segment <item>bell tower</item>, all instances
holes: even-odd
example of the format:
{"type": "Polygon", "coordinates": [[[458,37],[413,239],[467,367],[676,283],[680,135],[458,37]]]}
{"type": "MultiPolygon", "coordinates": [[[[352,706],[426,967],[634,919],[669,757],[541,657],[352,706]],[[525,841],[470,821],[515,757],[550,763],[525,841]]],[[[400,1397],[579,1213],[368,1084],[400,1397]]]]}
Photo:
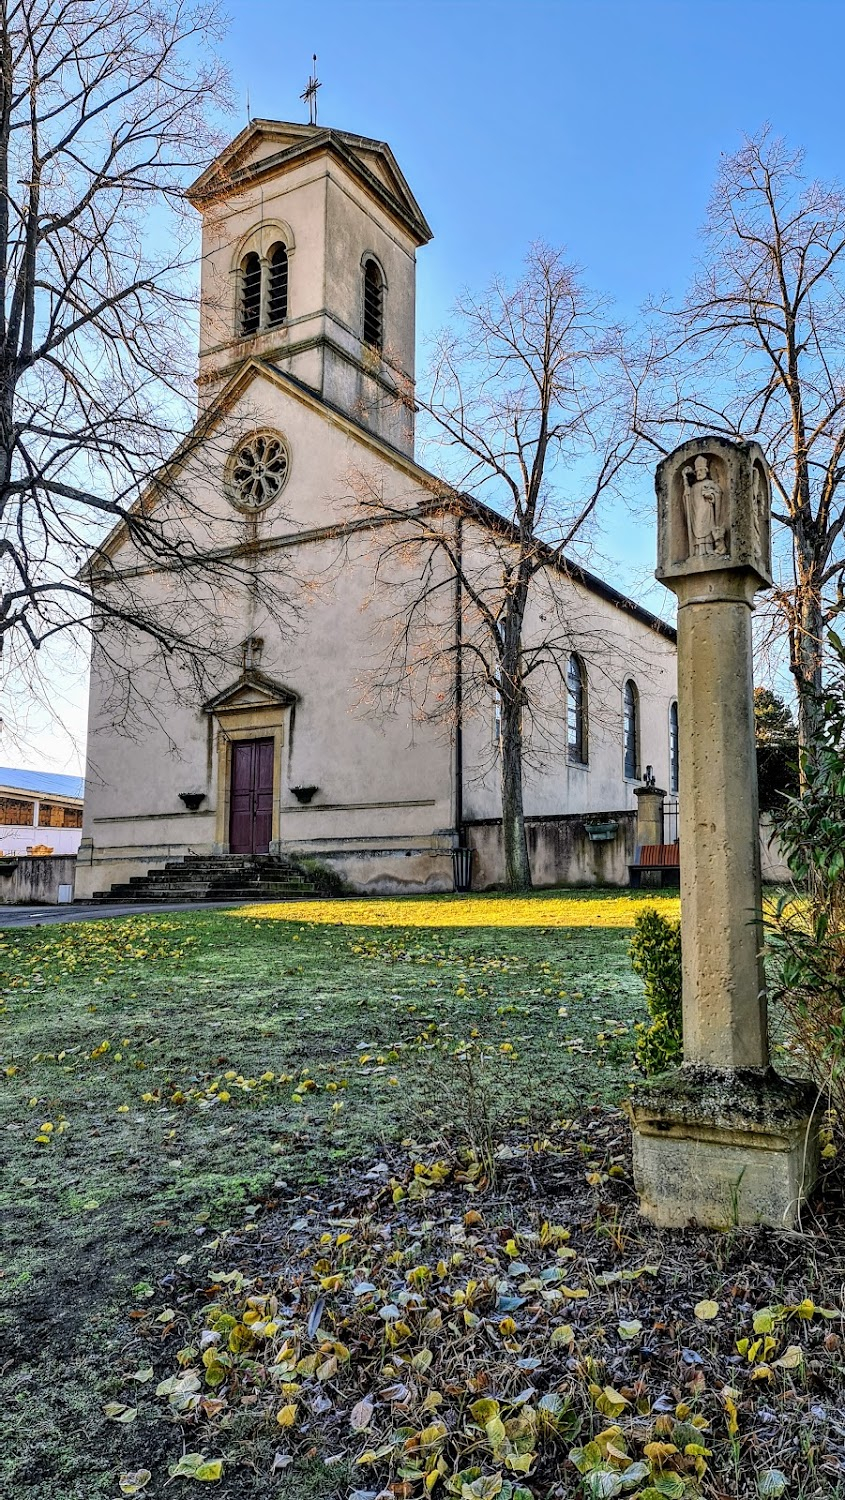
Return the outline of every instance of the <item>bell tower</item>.
{"type": "Polygon", "coordinates": [[[387,144],[321,126],[257,120],[247,126],[188,190],[188,198],[203,217],[199,377],[199,407],[206,406],[246,358],[262,359],[311,388],[324,400],[408,455],[413,456],[413,393],[415,369],[415,252],[432,234],[387,144]]]}

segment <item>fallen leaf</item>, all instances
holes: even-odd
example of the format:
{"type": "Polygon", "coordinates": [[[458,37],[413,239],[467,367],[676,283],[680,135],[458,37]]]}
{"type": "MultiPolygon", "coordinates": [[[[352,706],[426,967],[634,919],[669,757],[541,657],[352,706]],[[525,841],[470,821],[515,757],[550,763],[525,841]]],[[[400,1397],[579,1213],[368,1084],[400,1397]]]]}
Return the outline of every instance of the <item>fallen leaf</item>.
{"type": "Polygon", "coordinates": [[[354,1431],[359,1432],[364,1431],[370,1424],[374,1410],[373,1403],[366,1396],[356,1404],[350,1415],[350,1423],[354,1431]]]}
{"type": "Polygon", "coordinates": [[[799,1368],[803,1361],[803,1354],[800,1346],[794,1344],[787,1347],[783,1355],[773,1361],[774,1367],[782,1369],[791,1370],[799,1368]]]}
{"type": "Polygon", "coordinates": [[[770,1468],[761,1472],[757,1480],[758,1495],[766,1500],[772,1500],[772,1497],[781,1497],[788,1487],[788,1478],[780,1469],[770,1468]]]}
{"type": "Polygon", "coordinates": [[[627,1341],[632,1340],[638,1337],[642,1330],[642,1324],[640,1320],[632,1320],[620,1322],[617,1330],[621,1338],[627,1341]]]}
{"type": "Polygon", "coordinates": [[[705,1299],[696,1304],[694,1310],[694,1314],[697,1319],[704,1322],[710,1321],[716,1318],[720,1309],[720,1304],[712,1299],[705,1299]]]}
{"type": "Polygon", "coordinates": [[[150,1470],[146,1469],[134,1470],[120,1476],[119,1481],[119,1488],[123,1495],[131,1496],[139,1494],[149,1482],[152,1476],[150,1470]]]}

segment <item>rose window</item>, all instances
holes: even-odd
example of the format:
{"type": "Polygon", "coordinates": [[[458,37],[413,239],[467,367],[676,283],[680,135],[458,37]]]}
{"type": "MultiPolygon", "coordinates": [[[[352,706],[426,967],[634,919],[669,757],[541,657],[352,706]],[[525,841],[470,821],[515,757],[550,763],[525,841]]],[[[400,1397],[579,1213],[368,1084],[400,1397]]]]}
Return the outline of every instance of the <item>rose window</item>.
{"type": "Polygon", "coordinates": [[[255,511],[263,509],[276,499],[286,483],[290,464],[289,452],[283,437],[271,432],[257,432],[238,445],[230,459],[228,467],[228,484],[230,497],[235,504],[244,510],[255,511]]]}

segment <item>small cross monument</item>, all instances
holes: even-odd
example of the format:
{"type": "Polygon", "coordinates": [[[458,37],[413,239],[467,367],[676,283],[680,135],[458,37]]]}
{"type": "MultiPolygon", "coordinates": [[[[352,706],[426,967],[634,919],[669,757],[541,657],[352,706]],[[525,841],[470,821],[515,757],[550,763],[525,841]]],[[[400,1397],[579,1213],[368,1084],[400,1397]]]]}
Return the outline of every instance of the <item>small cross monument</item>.
{"type": "Polygon", "coordinates": [[[758,801],[753,700],[751,617],[756,593],[771,586],[770,481],[765,457],[759,444],[706,436],[683,443],[657,467],[658,578],[678,596],[679,799],[684,1065],[638,1089],[632,1101],[635,1179],[644,1214],[670,1228],[695,1223],[712,1227],[760,1223],[790,1228],[816,1173],[816,1148],[812,1121],[814,1089],[778,1076],[770,1066],[763,943],[758,801]]]}

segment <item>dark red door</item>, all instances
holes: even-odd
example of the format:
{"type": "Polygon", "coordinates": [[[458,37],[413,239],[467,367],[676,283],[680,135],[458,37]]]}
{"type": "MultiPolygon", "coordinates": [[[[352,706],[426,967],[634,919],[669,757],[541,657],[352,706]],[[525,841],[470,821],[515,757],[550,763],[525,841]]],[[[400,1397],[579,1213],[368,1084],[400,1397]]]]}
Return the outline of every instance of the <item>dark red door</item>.
{"type": "Polygon", "coordinates": [[[268,854],[272,832],[272,814],[274,743],[272,739],[234,742],[232,746],[230,819],[230,852],[234,854],[268,854]]]}

